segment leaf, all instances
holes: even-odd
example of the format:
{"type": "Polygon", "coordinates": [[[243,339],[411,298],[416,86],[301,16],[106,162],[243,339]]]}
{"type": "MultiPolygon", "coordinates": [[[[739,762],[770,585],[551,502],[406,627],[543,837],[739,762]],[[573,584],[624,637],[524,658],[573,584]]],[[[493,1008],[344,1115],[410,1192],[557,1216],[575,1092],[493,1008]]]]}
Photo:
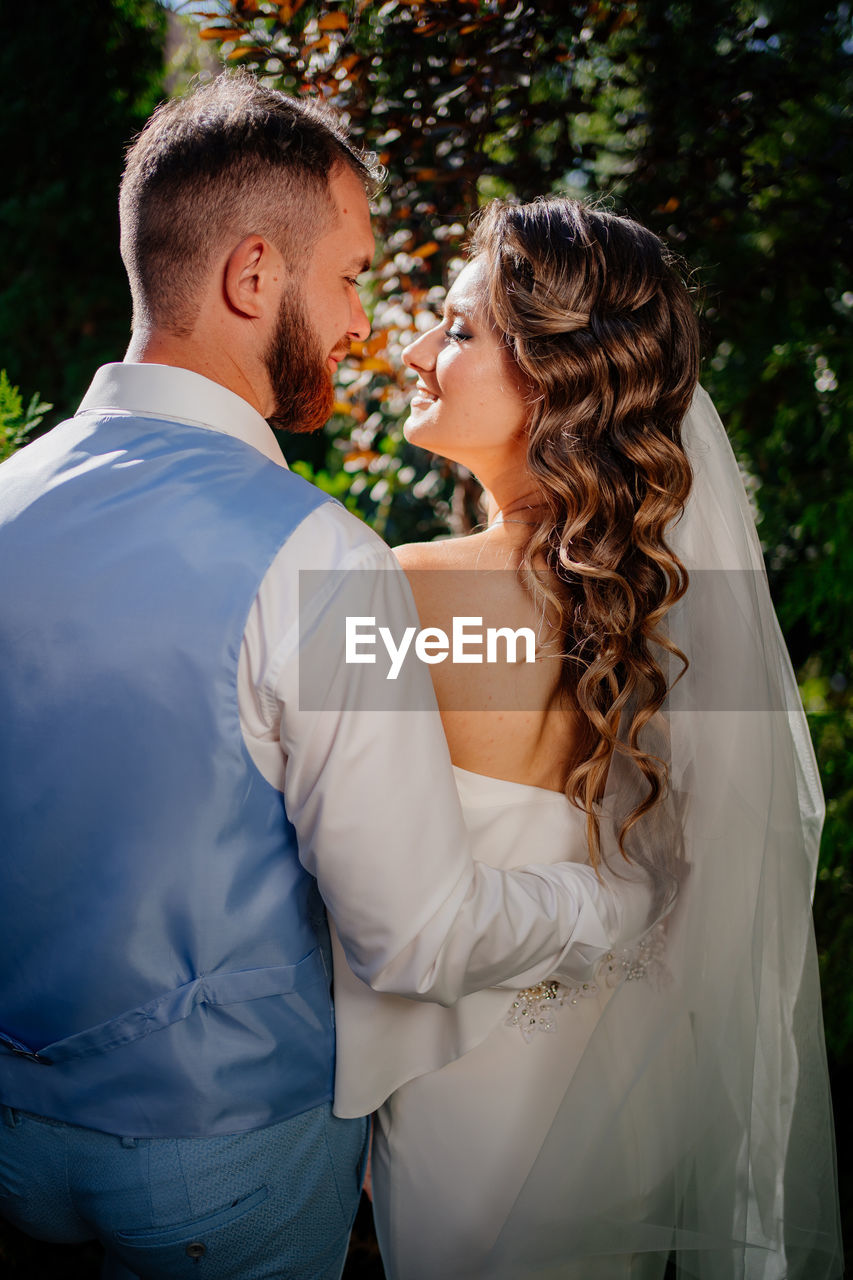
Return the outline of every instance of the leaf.
{"type": "MultiPolygon", "coordinates": [[[[345,465],[359,464],[366,466],[372,461],[380,457],[376,451],[371,449],[353,449],[344,455],[343,461],[345,465]]],[[[346,406],[346,413],[350,412],[349,406],[346,406]]]]}
{"type": "Polygon", "coordinates": [[[243,34],[242,29],[231,27],[211,27],[201,29],[198,34],[201,39],[206,40],[221,40],[222,42],[239,39],[243,34]]]}
{"type": "Polygon", "coordinates": [[[373,356],[386,347],[389,331],[387,330],[380,330],[371,335],[367,342],[363,344],[364,349],[363,354],[367,356],[373,356]]]}
{"type": "Polygon", "coordinates": [[[363,371],[368,371],[388,374],[393,375],[393,369],[388,361],[376,356],[370,356],[362,361],[360,366],[363,371]]]}
{"type": "Polygon", "coordinates": [[[349,22],[345,14],[339,11],[336,11],[325,14],[318,19],[318,28],[323,31],[340,30],[347,30],[349,26],[349,22]]]}
{"type": "Polygon", "coordinates": [[[635,21],[637,16],[636,12],[629,8],[625,8],[614,20],[610,27],[609,34],[612,35],[623,27],[635,21]]]}
{"type": "Polygon", "coordinates": [[[435,241],[429,241],[418,247],[411,250],[411,256],[424,259],[433,255],[439,248],[439,244],[435,241]]]}

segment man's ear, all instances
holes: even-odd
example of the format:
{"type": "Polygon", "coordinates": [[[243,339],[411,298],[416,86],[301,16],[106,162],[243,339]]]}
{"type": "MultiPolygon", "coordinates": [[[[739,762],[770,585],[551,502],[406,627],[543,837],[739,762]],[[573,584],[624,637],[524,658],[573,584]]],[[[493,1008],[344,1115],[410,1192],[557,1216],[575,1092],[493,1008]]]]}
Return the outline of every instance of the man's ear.
{"type": "Polygon", "coordinates": [[[259,235],[250,235],[240,242],[231,252],[226,262],[223,281],[225,299],[233,312],[250,319],[261,319],[268,314],[271,308],[277,309],[283,266],[280,256],[269,242],[259,235]]]}

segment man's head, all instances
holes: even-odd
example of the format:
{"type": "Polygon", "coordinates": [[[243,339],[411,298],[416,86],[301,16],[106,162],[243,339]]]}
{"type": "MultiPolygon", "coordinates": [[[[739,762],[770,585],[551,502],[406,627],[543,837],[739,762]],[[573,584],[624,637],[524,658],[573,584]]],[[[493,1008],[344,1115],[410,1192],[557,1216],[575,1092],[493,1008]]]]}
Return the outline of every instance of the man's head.
{"type": "Polygon", "coordinates": [[[301,269],[297,268],[281,289],[278,313],[263,353],[264,365],[273,394],[274,410],[266,415],[272,426],[280,429],[303,432],[318,430],[329,418],[334,402],[331,374],[349,350],[351,338],[365,338],[371,329],[357,293],[357,275],[368,267],[374,250],[369,213],[360,178],[349,168],[339,168],[328,185],[332,214],[325,230],[316,238],[301,269]]]}
{"type": "Polygon", "coordinates": [[[133,295],[135,337],[155,335],[163,343],[191,348],[194,340],[224,352],[240,366],[235,376],[221,375],[218,379],[240,391],[241,382],[255,383],[254,362],[266,371],[273,396],[254,395],[274,424],[309,429],[331,408],[329,371],[345,351],[352,336],[363,336],[367,324],[353,282],[373,254],[367,197],[377,186],[377,169],[351,146],[338,119],[319,102],[292,98],[261,86],[250,75],[223,75],[187,97],[160,106],[130,149],[121,189],[121,248],[133,295]],[[306,417],[305,400],[316,406],[306,417]]]}

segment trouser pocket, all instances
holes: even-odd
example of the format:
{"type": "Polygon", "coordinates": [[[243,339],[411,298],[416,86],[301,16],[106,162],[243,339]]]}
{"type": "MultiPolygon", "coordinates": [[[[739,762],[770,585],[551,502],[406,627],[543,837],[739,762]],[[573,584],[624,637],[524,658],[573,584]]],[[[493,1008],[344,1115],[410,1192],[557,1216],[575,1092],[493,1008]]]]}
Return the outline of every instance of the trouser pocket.
{"type": "Polygon", "coordinates": [[[190,1276],[212,1280],[240,1274],[237,1268],[246,1252],[246,1243],[255,1232],[254,1214],[268,1198],[269,1192],[265,1185],[212,1212],[186,1222],[162,1228],[119,1230],[112,1233],[111,1250],[133,1271],[144,1280],[169,1280],[173,1277],[190,1276]]]}

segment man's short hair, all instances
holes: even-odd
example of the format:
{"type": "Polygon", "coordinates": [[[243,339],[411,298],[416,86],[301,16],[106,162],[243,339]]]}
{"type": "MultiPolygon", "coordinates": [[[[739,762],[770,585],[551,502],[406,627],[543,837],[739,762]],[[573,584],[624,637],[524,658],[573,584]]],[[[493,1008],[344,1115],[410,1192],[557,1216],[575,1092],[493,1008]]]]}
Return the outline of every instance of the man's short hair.
{"type": "Polygon", "coordinates": [[[180,337],[191,332],[197,318],[203,281],[218,255],[250,234],[261,234],[278,248],[291,271],[296,269],[331,219],[330,177],[342,165],[348,165],[361,180],[369,196],[377,191],[382,172],[372,155],[354,148],[338,116],[320,100],[290,97],[259,84],[249,73],[225,73],[186,96],[160,105],[130,147],[120,190],[121,254],[129,277],[134,307],[134,325],[152,324],[180,337]]]}

